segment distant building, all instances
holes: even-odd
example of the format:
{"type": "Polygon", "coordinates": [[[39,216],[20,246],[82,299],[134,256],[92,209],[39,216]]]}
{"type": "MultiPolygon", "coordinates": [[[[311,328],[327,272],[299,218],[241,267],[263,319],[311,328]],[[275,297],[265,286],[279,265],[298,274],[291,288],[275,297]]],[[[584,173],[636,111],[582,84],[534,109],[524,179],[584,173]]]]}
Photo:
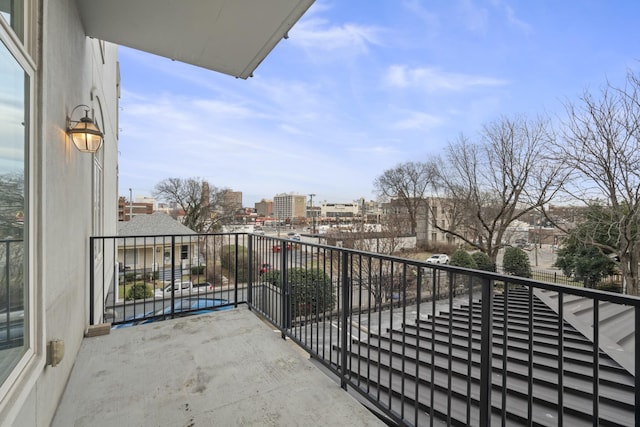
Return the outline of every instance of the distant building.
{"type": "Polygon", "coordinates": [[[358,200],[358,209],[359,207],[358,215],[361,219],[364,218],[364,223],[378,223],[380,220],[381,210],[381,206],[379,202],[373,200],[367,201],[363,198],[358,200]]]}
{"type": "Polygon", "coordinates": [[[139,215],[151,215],[154,211],[154,201],[138,201],[131,203],[124,197],[119,197],[118,204],[118,221],[130,221],[132,217],[139,215]]]}
{"type": "Polygon", "coordinates": [[[225,191],[222,196],[222,203],[226,210],[229,212],[233,211],[234,212],[242,210],[243,206],[242,199],[242,192],[234,191],[225,191]]]}
{"type": "Polygon", "coordinates": [[[161,202],[163,203],[158,203],[157,207],[154,212],[160,212],[164,213],[181,222],[182,222],[186,214],[184,210],[178,206],[175,202],[167,203],[161,202]]]}
{"type": "Polygon", "coordinates": [[[136,196],[135,198],[135,202],[140,203],[151,203],[154,207],[156,203],[156,202],[155,198],[147,196],[136,196]]]}
{"type": "Polygon", "coordinates": [[[284,194],[277,194],[273,200],[273,213],[278,220],[298,218],[304,218],[306,215],[306,196],[302,195],[284,194]]]}
{"type": "Polygon", "coordinates": [[[171,269],[172,260],[175,260],[176,265],[184,268],[197,263],[199,258],[198,247],[198,239],[181,238],[177,244],[173,247],[171,240],[159,239],[146,239],[140,236],[168,235],[172,234],[181,235],[197,234],[193,231],[163,212],[157,212],[150,215],[142,215],[134,218],[130,221],[118,225],[118,236],[138,236],[134,238],[123,238],[118,240],[118,263],[121,271],[126,268],[136,271],[147,265],[152,265],[154,271],[171,269]]]}
{"type": "Polygon", "coordinates": [[[347,219],[351,219],[358,216],[359,209],[359,205],[356,203],[325,203],[327,202],[321,204],[321,217],[326,218],[347,219]]]}
{"type": "Polygon", "coordinates": [[[273,215],[273,201],[271,200],[267,200],[263,199],[259,202],[255,203],[255,209],[258,217],[269,217],[273,215]]]}

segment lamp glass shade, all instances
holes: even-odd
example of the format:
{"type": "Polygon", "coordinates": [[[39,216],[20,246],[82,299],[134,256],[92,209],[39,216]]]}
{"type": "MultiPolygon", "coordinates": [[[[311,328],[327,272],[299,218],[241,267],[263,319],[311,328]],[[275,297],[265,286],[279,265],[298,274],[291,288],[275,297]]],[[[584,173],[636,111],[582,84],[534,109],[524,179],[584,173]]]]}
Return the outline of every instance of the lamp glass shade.
{"type": "Polygon", "coordinates": [[[103,139],[103,135],[91,118],[83,117],[76,125],[68,131],[77,149],[83,152],[89,152],[94,153],[100,149],[103,139]]]}

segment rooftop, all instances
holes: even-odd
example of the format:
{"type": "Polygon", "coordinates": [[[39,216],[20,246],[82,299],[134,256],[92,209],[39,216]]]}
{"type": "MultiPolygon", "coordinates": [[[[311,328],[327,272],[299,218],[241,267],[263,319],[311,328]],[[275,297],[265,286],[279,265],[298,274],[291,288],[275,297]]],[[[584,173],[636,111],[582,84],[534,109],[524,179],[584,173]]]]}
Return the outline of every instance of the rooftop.
{"type": "Polygon", "coordinates": [[[163,212],[154,212],[153,214],[147,215],[139,215],[132,217],[130,221],[122,222],[118,222],[118,235],[123,236],[150,236],[162,234],[174,234],[178,235],[185,234],[196,234],[195,232],[163,212]]]}

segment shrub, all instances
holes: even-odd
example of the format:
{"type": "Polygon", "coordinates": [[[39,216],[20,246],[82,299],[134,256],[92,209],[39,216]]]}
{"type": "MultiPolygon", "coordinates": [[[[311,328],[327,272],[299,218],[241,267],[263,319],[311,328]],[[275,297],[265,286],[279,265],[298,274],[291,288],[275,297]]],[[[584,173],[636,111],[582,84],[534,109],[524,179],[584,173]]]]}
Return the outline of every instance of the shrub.
{"type": "MultiPolygon", "coordinates": [[[[293,318],[300,316],[304,316],[319,313],[333,309],[335,301],[335,297],[330,278],[321,269],[292,268],[287,270],[287,279],[291,286],[291,313],[293,318]]],[[[281,285],[281,271],[277,270],[273,270],[263,274],[260,278],[261,281],[280,287],[281,285]]]]}
{"type": "Polygon", "coordinates": [[[476,267],[476,263],[470,254],[466,251],[462,249],[457,249],[452,255],[450,259],[450,265],[473,269],[477,268],[476,267]]]}
{"type": "Polygon", "coordinates": [[[602,282],[597,285],[596,289],[609,292],[618,293],[622,293],[622,288],[621,284],[614,281],[605,281],[607,282],[602,282]]]}
{"type": "Polygon", "coordinates": [[[456,250],[456,246],[452,244],[448,243],[440,242],[430,242],[422,246],[426,252],[439,253],[452,253],[456,250]]]}
{"type": "Polygon", "coordinates": [[[506,273],[517,276],[531,278],[531,270],[529,258],[526,252],[519,248],[512,247],[508,247],[505,251],[503,259],[503,268],[506,273]]]}
{"type": "Polygon", "coordinates": [[[483,252],[478,251],[471,254],[472,257],[476,264],[476,268],[479,270],[489,271],[496,272],[496,267],[489,256],[489,255],[483,252]]]}
{"type": "Polygon", "coordinates": [[[569,244],[558,251],[555,266],[561,268],[564,274],[569,277],[573,277],[575,281],[582,281],[585,288],[598,288],[598,283],[604,278],[614,273],[614,262],[610,257],[605,255],[596,247],[584,245],[580,242],[570,242],[569,244]]]}
{"type": "Polygon", "coordinates": [[[293,318],[322,312],[333,309],[334,303],[334,298],[333,289],[330,278],[321,269],[292,268],[287,271],[287,277],[288,281],[291,285],[291,305],[293,318]]]}
{"type": "Polygon", "coordinates": [[[194,275],[200,275],[204,273],[205,267],[204,265],[200,265],[198,266],[192,266],[191,269],[191,273],[194,275]]]}
{"type": "MultiPolygon", "coordinates": [[[[223,269],[227,270],[230,278],[233,277],[237,274],[238,283],[247,282],[249,277],[248,272],[249,268],[248,249],[244,246],[237,246],[237,265],[236,262],[236,245],[223,245],[221,252],[221,264],[223,269]]],[[[254,255],[254,260],[258,257],[254,255]]]]}
{"type": "Polygon", "coordinates": [[[260,276],[260,281],[266,283],[272,284],[273,285],[280,286],[280,271],[278,270],[272,270],[267,272],[260,276]]]}
{"type": "Polygon", "coordinates": [[[138,299],[148,298],[153,297],[154,294],[153,291],[149,285],[142,283],[135,283],[127,290],[125,298],[128,301],[138,299]]]}

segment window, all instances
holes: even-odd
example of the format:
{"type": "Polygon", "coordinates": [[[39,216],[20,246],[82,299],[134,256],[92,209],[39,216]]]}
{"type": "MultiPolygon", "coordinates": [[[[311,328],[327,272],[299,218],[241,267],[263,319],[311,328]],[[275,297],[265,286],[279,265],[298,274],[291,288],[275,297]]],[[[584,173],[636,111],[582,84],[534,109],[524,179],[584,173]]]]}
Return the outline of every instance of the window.
{"type": "MultiPolygon", "coordinates": [[[[29,232],[30,216],[27,190],[29,186],[28,149],[30,137],[30,117],[31,75],[34,71],[25,67],[27,62],[19,53],[20,49],[8,42],[9,38],[0,24],[0,115],[1,119],[0,124],[0,389],[23,358],[31,350],[30,323],[31,317],[29,267],[29,232]]],[[[6,20],[8,12],[13,22],[15,7],[7,12],[4,7],[0,9],[0,16],[6,20]]]]}
{"type": "Polygon", "coordinates": [[[10,26],[21,41],[24,42],[24,2],[20,0],[12,0],[8,1],[4,0],[0,0],[0,15],[10,26]]]}
{"type": "Polygon", "coordinates": [[[138,262],[137,257],[138,259],[138,250],[136,249],[125,249],[123,262],[125,266],[125,268],[129,266],[132,268],[136,268],[138,262]]]}

